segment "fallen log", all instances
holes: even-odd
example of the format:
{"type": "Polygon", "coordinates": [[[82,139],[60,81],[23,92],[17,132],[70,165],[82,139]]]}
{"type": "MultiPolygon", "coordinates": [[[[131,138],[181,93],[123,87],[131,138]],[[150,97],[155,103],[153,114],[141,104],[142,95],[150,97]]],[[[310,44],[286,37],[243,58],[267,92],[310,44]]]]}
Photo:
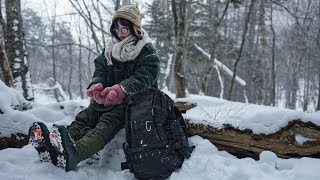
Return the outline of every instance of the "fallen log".
{"type": "MultiPolygon", "coordinates": [[[[263,151],[271,151],[281,158],[296,158],[307,157],[320,158],[320,127],[312,122],[305,122],[300,119],[289,121],[287,125],[276,132],[271,134],[255,134],[249,129],[241,130],[234,127],[229,124],[224,124],[224,128],[216,128],[208,125],[193,123],[190,119],[186,119],[187,130],[188,136],[198,135],[208,140],[220,150],[224,150],[240,158],[250,157],[254,159],[259,159],[259,154],[263,151]]],[[[175,105],[179,108],[181,112],[185,112],[190,109],[195,107],[197,105],[184,102],[176,102],[175,105]]]]}
{"type": "Polygon", "coordinates": [[[254,159],[258,159],[261,152],[266,150],[271,151],[281,158],[294,158],[307,157],[320,158],[320,127],[310,122],[303,122],[299,120],[292,120],[288,125],[277,132],[272,134],[254,134],[250,129],[240,130],[228,125],[223,128],[218,129],[207,125],[199,124],[195,124],[186,118],[187,128],[187,132],[190,136],[197,135],[209,140],[212,143],[220,150],[224,150],[238,157],[239,158],[250,157],[254,159]],[[300,142],[303,137],[306,141],[304,142],[300,142]]]}
{"type": "Polygon", "coordinates": [[[28,144],[29,140],[28,136],[22,133],[18,133],[16,134],[11,134],[11,136],[9,137],[0,137],[0,150],[8,148],[21,148],[26,145],[28,144]]]}

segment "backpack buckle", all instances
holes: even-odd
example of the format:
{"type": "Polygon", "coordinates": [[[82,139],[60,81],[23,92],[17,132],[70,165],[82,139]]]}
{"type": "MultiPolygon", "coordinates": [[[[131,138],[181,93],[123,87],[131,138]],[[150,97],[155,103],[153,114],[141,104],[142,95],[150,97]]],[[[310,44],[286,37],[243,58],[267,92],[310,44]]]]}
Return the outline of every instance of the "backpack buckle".
{"type": "Polygon", "coordinates": [[[145,125],[147,132],[151,131],[152,127],[151,124],[148,128],[148,123],[151,123],[151,121],[146,121],[145,125]]]}

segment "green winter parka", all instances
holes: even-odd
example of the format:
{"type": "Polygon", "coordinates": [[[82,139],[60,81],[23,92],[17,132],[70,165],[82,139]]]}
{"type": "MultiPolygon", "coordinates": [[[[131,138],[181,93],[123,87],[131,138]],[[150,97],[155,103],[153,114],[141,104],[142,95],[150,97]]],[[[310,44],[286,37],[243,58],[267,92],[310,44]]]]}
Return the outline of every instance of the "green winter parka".
{"type": "MultiPolygon", "coordinates": [[[[104,88],[112,86],[116,84],[120,84],[128,95],[134,94],[144,89],[151,87],[158,89],[157,79],[158,80],[160,70],[159,65],[159,57],[157,52],[153,45],[150,43],[144,46],[138,56],[134,60],[123,62],[117,60],[112,57],[112,65],[108,65],[107,60],[104,54],[105,49],[94,61],[95,65],[95,71],[93,75],[92,81],[88,87],[88,88],[93,84],[98,83],[102,83],[104,88]]],[[[124,111],[124,104],[117,105],[105,106],[102,104],[90,104],[89,107],[99,111],[106,111],[119,112],[124,111]]]]}

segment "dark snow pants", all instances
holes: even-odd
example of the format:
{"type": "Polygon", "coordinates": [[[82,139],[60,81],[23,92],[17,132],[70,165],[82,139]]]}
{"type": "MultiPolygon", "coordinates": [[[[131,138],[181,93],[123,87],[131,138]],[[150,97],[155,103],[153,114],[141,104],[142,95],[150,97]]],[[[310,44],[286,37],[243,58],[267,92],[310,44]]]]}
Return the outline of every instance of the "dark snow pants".
{"type": "Polygon", "coordinates": [[[72,138],[76,141],[80,139],[84,136],[95,135],[100,135],[104,140],[104,145],[111,141],[114,137],[119,131],[121,129],[124,127],[124,121],[125,113],[124,108],[122,112],[112,112],[112,110],[107,112],[98,111],[88,107],[80,112],[81,113],[78,113],[75,119],[68,128],[68,131],[72,138]]]}

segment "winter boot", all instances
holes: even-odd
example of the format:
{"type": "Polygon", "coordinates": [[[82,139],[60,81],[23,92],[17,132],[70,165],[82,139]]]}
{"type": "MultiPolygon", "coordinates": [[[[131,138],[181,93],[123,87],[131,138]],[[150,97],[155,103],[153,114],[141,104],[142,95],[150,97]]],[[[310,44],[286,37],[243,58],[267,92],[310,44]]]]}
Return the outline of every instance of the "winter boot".
{"type": "Polygon", "coordinates": [[[53,146],[51,145],[49,137],[49,132],[45,124],[41,122],[35,122],[31,124],[28,133],[29,139],[29,143],[38,151],[39,157],[41,162],[52,162],[55,166],[57,163],[57,154],[53,146]]]}
{"type": "Polygon", "coordinates": [[[54,124],[51,130],[50,135],[50,141],[52,145],[53,145],[57,152],[57,167],[61,167],[62,168],[66,171],[74,170],[79,162],[78,154],[73,140],[70,136],[67,130],[64,126],[54,124]]]}

